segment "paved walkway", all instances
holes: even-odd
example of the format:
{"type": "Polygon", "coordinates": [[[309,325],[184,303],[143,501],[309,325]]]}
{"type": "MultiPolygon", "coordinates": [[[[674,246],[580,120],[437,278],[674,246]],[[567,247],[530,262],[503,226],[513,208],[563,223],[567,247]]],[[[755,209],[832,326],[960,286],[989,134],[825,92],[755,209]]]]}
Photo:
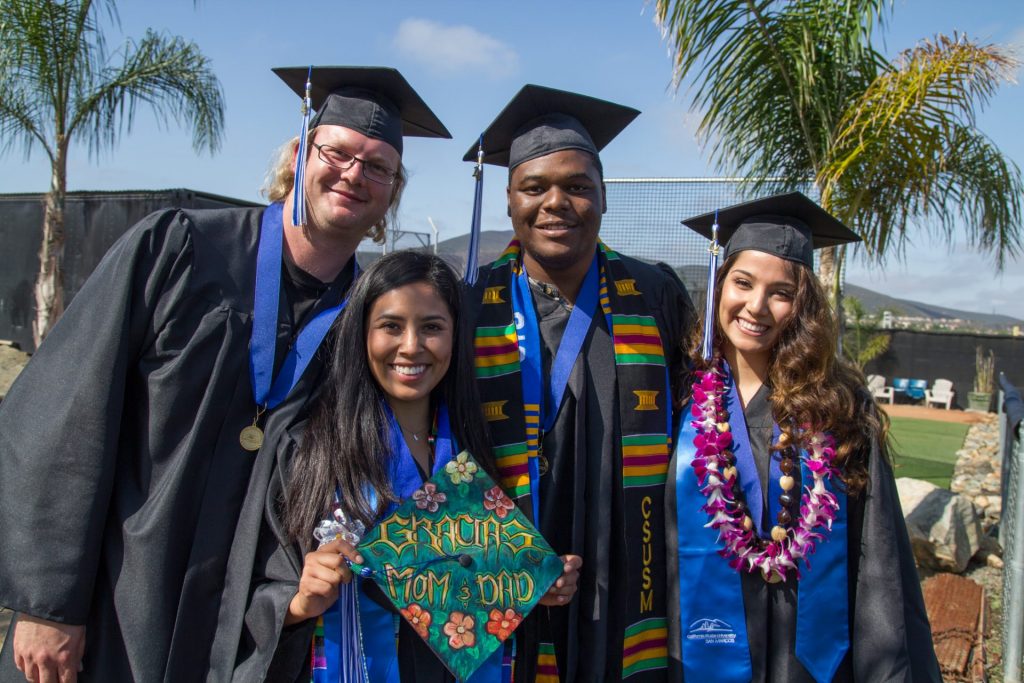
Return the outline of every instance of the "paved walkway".
{"type": "Polygon", "coordinates": [[[891,405],[884,403],[879,403],[880,407],[891,417],[901,417],[967,424],[976,424],[985,421],[987,413],[983,413],[959,410],[952,410],[914,405],[898,404],[891,405]]]}

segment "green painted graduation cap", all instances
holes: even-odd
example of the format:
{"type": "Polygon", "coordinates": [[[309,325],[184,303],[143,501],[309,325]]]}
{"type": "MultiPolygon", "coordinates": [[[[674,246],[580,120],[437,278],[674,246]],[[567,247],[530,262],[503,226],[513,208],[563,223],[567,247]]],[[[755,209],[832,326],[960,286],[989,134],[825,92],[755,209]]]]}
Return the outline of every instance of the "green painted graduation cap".
{"type": "Polygon", "coordinates": [[[563,562],[502,489],[484,472],[468,453],[463,451],[365,536],[357,547],[365,561],[362,571],[372,570],[372,578],[458,680],[465,680],[507,639],[562,573],[563,562]]]}
{"type": "Polygon", "coordinates": [[[683,220],[683,224],[709,239],[714,239],[714,228],[717,227],[717,241],[726,247],[724,258],[744,250],[757,250],[812,267],[814,249],[857,241],[861,238],[813,201],[800,192],[790,192],[750,201],[683,220]]]}
{"type": "MultiPolygon", "coordinates": [[[[600,151],[640,114],[639,110],[585,95],[527,83],[511,100],[482,134],[483,163],[513,168],[526,161],[566,149],[578,149],[590,152],[597,158],[600,151]]],[[[464,161],[476,161],[478,145],[474,144],[464,157],[464,161]]]]}

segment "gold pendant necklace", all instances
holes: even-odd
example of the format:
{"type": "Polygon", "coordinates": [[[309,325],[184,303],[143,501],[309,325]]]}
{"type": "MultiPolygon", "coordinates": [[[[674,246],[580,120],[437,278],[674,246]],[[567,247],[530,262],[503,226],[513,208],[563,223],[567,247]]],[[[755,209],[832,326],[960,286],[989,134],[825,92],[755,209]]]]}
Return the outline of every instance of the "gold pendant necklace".
{"type": "Polygon", "coordinates": [[[260,418],[266,410],[266,406],[259,406],[252,424],[247,426],[242,429],[239,435],[239,442],[243,449],[250,452],[257,452],[261,447],[264,440],[264,433],[258,424],[260,418]]]}

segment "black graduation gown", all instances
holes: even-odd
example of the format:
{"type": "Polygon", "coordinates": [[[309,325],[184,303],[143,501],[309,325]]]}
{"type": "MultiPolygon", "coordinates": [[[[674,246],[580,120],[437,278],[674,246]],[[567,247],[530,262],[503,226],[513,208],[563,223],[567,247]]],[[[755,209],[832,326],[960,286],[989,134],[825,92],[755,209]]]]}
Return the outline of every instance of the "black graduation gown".
{"type": "MultiPolygon", "coordinates": [[[[203,679],[224,585],[227,556],[255,456],[239,447],[238,434],[255,416],[248,360],[257,246],[262,208],[206,211],[166,211],[149,216],[124,235],[110,250],[12,388],[0,412],[0,605],[53,621],[87,625],[83,681],[183,681],[203,679]]],[[[261,420],[269,440],[301,410],[314,388],[323,363],[316,357],[286,401],[261,420]]],[[[292,309],[285,300],[279,313],[279,342],[289,343],[294,329],[292,309]]],[[[9,637],[0,664],[0,681],[25,680],[13,665],[9,637]]],[[[348,281],[340,276],[312,310],[340,302],[348,281]]]]}
{"type": "MultiPolygon", "coordinates": [[[[868,455],[869,485],[859,497],[848,497],[848,541],[849,547],[848,590],[851,645],[835,676],[834,681],[941,681],[918,577],[890,465],[875,445],[868,455]]],[[[754,681],[814,682],[794,654],[798,592],[795,580],[770,585],[756,573],[742,575],[742,594],[754,681]]],[[[766,385],[748,403],[744,414],[765,500],[773,423],[766,385]]],[[[676,461],[672,458],[667,496],[668,510],[669,576],[678,576],[675,485],[676,461]]],[[[682,680],[680,656],[680,623],[670,620],[670,656],[675,680],[682,680]]],[[[670,581],[670,600],[679,603],[679,582],[670,581]]]]}
{"type": "MultiPolygon", "coordinates": [[[[603,315],[595,315],[579,357],[571,372],[565,397],[552,429],[543,438],[543,452],[551,468],[541,479],[541,532],[557,554],[576,554],[584,558],[577,593],[567,607],[537,607],[520,629],[526,638],[517,645],[516,681],[533,681],[536,651],[531,641],[553,639],[559,672],[562,681],[612,681],[621,678],[624,620],[622,607],[625,597],[618,579],[625,570],[622,510],[621,463],[614,445],[620,441],[614,347],[603,315]]],[[[686,290],[673,271],[663,264],[652,265],[621,255],[658,325],[671,378],[675,376],[682,356],[682,341],[693,319],[693,308],[686,290]]],[[[550,367],[571,312],[531,284],[543,346],[545,374],[550,375],[550,367]]],[[[472,305],[479,306],[482,293],[478,290],[472,305]]]]}
{"type": "MultiPolygon", "coordinates": [[[[316,620],[310,619],[285,628],[284,621],[289,603],[297,591],[303,565],[303,552],[286,538],[280,506],[287,483],[292,459],[300,443],[306,422],[300,422],[286,432],[274,451],[275,461],[269,475],[267,488],[261,504],[262,519],[252,565],[252,580],[233,672],[229,678],[238,683],[265,681],[269,683],[297,683],[310,681],[311,644],[316,620]]],[[[400,675],[402,683],[449,683],[455,680],[442,663],[404,619],[399,619],[398,658],[400,675]]],[[[375,584],[369,583],[362,593],[392,611],[397,611],[375,584]]],[[[229,676],[219,676],[218,680],[228,680],[229,676]]]]}

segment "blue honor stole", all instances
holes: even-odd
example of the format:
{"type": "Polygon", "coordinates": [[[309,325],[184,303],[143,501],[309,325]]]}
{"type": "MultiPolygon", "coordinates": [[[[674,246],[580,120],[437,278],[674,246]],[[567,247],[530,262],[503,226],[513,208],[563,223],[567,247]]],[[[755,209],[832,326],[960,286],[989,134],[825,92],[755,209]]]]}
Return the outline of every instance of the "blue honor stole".
{"type": "MultiPolygon", "coordinates": [[[[277,375],[273,376],[278,324],[278,309],[280,301],[283,240],[283,204],[274,202],[266,208],[262,217],[257,256],[257,267],[254,298],[253,324],[249,346],[251,386],[256,404],[264,409],[272,409],[284,401],[303,373],[335,320],[348,303],[348,295],[340,304],[320,311],[301,328],[277,375]]],[[[359,268],[356,262],[353,280],[358,277],[359,268]]]]}
{"type": "MultiPolygon", "coordinates": [[[[539,450],[544,434],[552,429],[563,400],[572,369],[583,346],[599,301],[599,259],[596,251],[575,302],[551,367],[549,381],[544,383],[542,343],[536,311],[534,306],[525,264],[521,263],[519,273],[515,276],[511,293],[518,331],[521,376],[529,456],[528,463],[532,504],[532,522],[540,529],[540,496],[539,485],[540,475],[539,450]]],[[[608,330],[613,330],[609,319],[608,330]]]]}
{"type": "MultiPolygon", "coordinates": [[[[314,658],[312,683],[399,683],[399,665],[397,655],[397,641],[400,616],[370,599],[362,599],[359,587],[363,581],[374,581],[369,577],[357,576],[348,584],[342,585],[338,600],[322,615],[324,644],[323,659],[314,658]]],[[[411,496],[424,482],[390,407],[385,402],[384,407],[389,420],[391,451],[395,456],[392,462],[391,479],[394,492],[403,500],[411,496]]],[[[458,447],[452,434],[447,407],[442,402],[437,409],[437,432],[435,442],[435,461],[431,475],[436,474],[454,457],[458,447]]],[[[497,683],[506,679],[501,675],[508,669],[503,666],[504,652],[501,647],[467,680],[471,683],[497,683]]],[[[392,502],[380,517],[385,518],[399,506],[392,502]]],[[[375,504],[375,496],[371,493],[371,504],[375,504]]]]}
{"type": "MultiPolygon", "coordinates": [[[[691,464],[695,454],[694,439],[697,433],[692,424],[691,401],[684,410],[676,443],[676,467],[675,480],[678,545],[681,645],[684,678],[691,681],[715,680],[727,683],[751,681],[752,673],[741,577],[721,554],[724,548],[716,530],[705,526],[711,519],[701,508],[706,502],[691,464]]],[[[819,683],[832,680],[849,646],[848,559],[846,495],[826,479],[825,485],[836,497],[840,505],[831,529],[815,546],[813,570],[809,562],[797,584],[796,657],[819,683]]],[[[739,479],[758,532],[763,538],[773,516],[763,521],[761,486],[736,388],[730,377],[725,380],[730,390],[726,400],[739,479]]],[[[768,502],[777,501],[779,493],[777,459],[773,458],[768,502]]],[[[807,452],[800,451],[801,482],[813,482],[813,475],[805,463],[807,452]]]]}

